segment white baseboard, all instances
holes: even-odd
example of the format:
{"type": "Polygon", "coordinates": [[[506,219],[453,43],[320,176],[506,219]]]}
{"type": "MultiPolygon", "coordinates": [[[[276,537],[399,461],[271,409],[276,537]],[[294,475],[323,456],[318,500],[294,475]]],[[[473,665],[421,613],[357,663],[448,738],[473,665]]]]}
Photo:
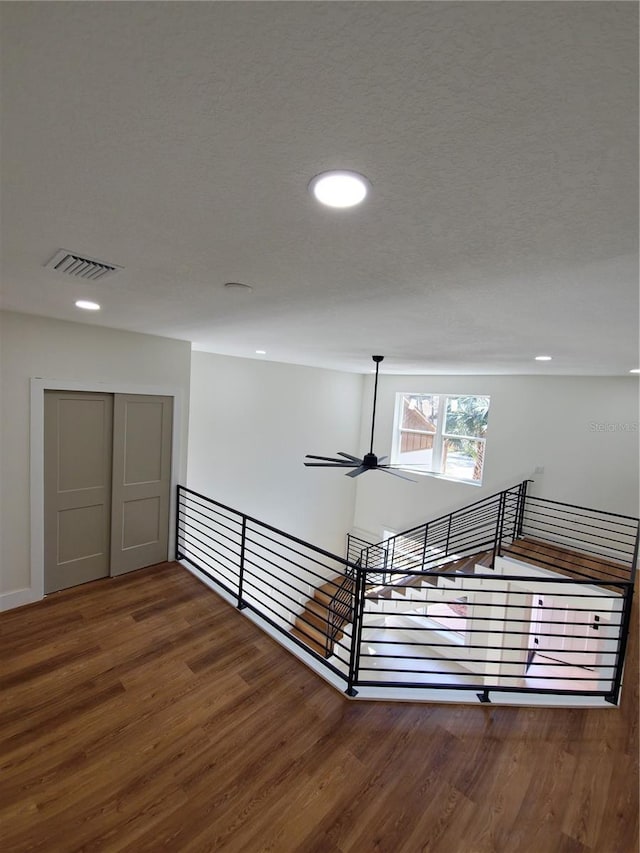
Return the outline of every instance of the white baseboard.
{"type": "Polygon", "coordinates": [[[0,593],[0,612],[2,612],[39,601],[42,597],[37,595],[33,589],[28,588],[21,589],[5,593],[0,593]]]}

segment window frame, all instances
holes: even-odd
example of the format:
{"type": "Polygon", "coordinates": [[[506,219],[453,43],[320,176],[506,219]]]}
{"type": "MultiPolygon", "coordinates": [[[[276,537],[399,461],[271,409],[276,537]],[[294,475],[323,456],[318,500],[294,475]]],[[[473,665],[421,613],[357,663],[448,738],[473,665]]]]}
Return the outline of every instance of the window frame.
{"type": "Polygon", "coordinates": [[[449,433],[445,433],[446,419],[448,400],[455,398],[471,397],[488,399],[490,408],[491,395],[487,394],[452,393],[442,392],[396,392],[395,400],[392,439],[390,455],[390,463],[399,467],[407,472],[474,486],[482,486],[484,478],[484,467],[486,458],[486,437],[470,436],[449,433]],[[485,451],[483,455],[482,476],[480,480],[466,479],[446,474],[444,468],[444,448],[446,439],[465,440],[469,441],[482,442],[485,447],[485,451]],[[408,397],[425,397],[438,398],[435,433],[431,433],[425,430],[407,429],[402,428],[403,408],[403,400],[408,397]],[[433,435],[433,445],[431,449],[432,460],[436,460],[439,466],[440,471],[425,471],[416,466],[409,463],[402,464],[401,451],[402,434],[409,433],[420,435],[433,435]]]}

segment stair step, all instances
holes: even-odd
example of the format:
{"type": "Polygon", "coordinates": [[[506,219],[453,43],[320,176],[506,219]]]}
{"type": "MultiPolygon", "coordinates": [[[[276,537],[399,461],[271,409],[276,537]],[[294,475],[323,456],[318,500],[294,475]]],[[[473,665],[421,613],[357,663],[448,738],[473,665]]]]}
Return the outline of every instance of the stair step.
{"type": "Polygon", "coordinates": [[[321,644],[305,634],[297,628],[295,626],[290,632],[291,635],[299,640],[310,649],[323,657],[326,657],[325,650],[325,642],[321,644]]]}
{"type": "MultiPolygon", "coordinates": [[[[327,622],[330,603],[337,591],[343,588],[353,589],[354,580],[344,577],[339,577],[334,580],[328,581],[314,591],[314,596],[305,602],[303,611],[297,616],[294,627],[290,633],[313,651],[326,657],[332,653],[332,647],[327,656],[326,652],[327,632],[327,622]]],[[[343,631],[339,630],[333,642],[338,641],[344,636],[343,631]]]]}
{"type": "Polygon", "coordinates": [[[295,623],[294,628],[298,630],[307,640],[311,640],[322,646],[323,650],[324,650],[326,643],[326,632],[314,626],[307,623],[298,617],[295,623]]]}
{"type": "Polygon", "coordinates": [[[326,630],[327,620],[327,608],[324,609],[324,613],[320,614],[310,611],[309,606],[311,602],[307,602],[305,609],[297,616],[296,623],[301,622],[304,626],[315,627],[324,634],[326,630]]]}
{"type": "Polygon", "coordinates": [[[314,614],[326,623],[328,610],[328,606],[314,598],[306,601],[304,606],[306,611],[309,615],[314,614]]]}

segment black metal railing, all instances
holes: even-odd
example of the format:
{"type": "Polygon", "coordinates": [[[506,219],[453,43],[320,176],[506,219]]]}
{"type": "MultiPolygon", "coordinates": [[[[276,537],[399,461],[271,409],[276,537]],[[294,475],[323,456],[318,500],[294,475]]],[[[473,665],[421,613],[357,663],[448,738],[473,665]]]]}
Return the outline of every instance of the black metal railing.
{"type": "MultiPolygon", "coordinates": [[[[342,590],[340,606],[345,608],[342,617],[350,619],[354,609],[355,586],[352,581],[354,566],[344,559],[185,487],[178,485],[176,525],[176,558],[186,561],[232,596],[239,609],[247,608],[257,614],[277,632],[318,658],[324,659],[326,652],[327,620],[323,614],[322,597],[330,599],[335,590],[342,590]]],[[[348,680],[343,671],[351,656],[350,638],[348,634],[340,640],[335,638],[330,649],[333,660],[325,664],[338,675],[348,680]]]]}
{"type": "Polygon", "coordinates": [[[337,585],[334,593],[327,607],[326,616],[325,657],[329,658],[334,651],[338,637],[345,625],[352,623],[354,616],[355,590],[354,571],[348,571],[343,581],[337,585]]]}
{"type": "Polygon", "coordinates": [[[344,682],[347,692],[354,696],[358,688],[376,688],[383,693],[395,688],[421,688],[476,691],[481,701],[490,701],[490,694],[510,692],[600,696],[618,703],[629,627],[639,539],[639,520],[529,496],[527,481],[375,545],[367,543],[357,552],[358,537],[350,537],[346,560],[184,487],[178,487],[177,558],[186,560],[234,597],[238,608],[248,607],[277,632],[288,637],[344,682]],[[460,558],[487,554],[485,565],[476,565],[474,572],[451,572],[450,567],[460,558]]]}
{"type": "Polygon", "coordinates": [[[388,596],[366,599],[360,632],[360,663],[355,684],[359,688],[472,690],[485,702],[492,693],[509,693],[600,696],[615,704],[619,696],[632,591],[630,582],[617,582],[600,589],[589,581],[529,573],[512,569],[497,573],[490,569],[470,575],[452,575],[445,572],[433,572],[437,585],[425,583],[425,573],[400,571],[388,596]]]}
{"type": "Polygon", "coordinates": [[[380,573],[379,582],[386,583],[385,571],[393,568],[393,576],[398,579],[397,571],[430,571],[468,556],[491,550],[495,556],[501,552],[502,548],[520,535],[528,482],[524,482],[475,502],[461,509],[412,528],[387,539],[381,543],[363,546],[359,556],[362,566],[380,573]]]}
{"type": "Polygon", "coordinates": [[[604,581],[608,578],[613,581],[634,581],[638,558],[639,526],[638,519],[618,514],[568,504],[528,495],[523,504],[519,538],[508,549],[511,555],[526,551],[526,543],[535,543],[539,563],[562,569],[576,575],[604,581]]]}

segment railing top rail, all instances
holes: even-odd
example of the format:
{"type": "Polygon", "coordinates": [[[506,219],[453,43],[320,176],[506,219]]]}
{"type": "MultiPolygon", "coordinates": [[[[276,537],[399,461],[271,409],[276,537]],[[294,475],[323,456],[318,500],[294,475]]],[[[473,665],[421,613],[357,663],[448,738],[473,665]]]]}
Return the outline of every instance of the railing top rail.
{"type": "Polygon", "coordinates": [[[193,495],[208,503],[232,513],[256,525],[279,535],[286,539],[337,562],[342,565],[353,569],[360,568],[355,562],[314,545],[274,526],[268,524],[244,513],[236,509],[213,499],[182,485],[178,485],[178,493],[183,492],[193,495]]]}

